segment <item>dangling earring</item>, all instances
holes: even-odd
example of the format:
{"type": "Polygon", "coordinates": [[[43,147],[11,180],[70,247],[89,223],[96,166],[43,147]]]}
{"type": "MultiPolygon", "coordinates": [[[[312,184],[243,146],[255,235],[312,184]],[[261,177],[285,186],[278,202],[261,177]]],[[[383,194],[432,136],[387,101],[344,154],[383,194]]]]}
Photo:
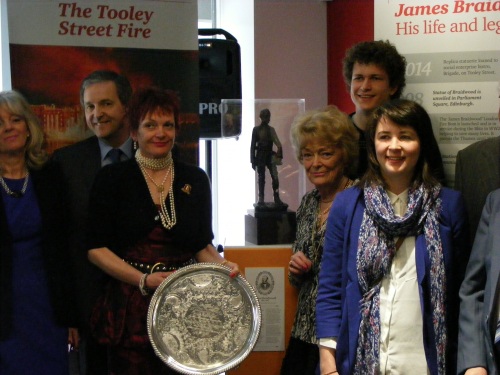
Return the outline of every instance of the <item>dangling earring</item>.
{"type": "Polygon", "coordinates": [[[137,142],[135,141],[133,141],[133,147],[134,151],[137,150],[137,142]]]}

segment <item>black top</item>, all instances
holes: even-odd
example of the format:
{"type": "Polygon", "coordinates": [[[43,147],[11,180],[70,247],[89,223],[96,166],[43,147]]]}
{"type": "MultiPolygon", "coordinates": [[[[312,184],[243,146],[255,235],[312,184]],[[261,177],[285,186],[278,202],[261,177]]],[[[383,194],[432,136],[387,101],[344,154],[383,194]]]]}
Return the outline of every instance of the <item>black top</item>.
{"type": "Polygon", "coordinates": [[[365,131],[358,127],[353,120],[353,115],[356,113],[352,113],[348,116],[351,118],[352,123],[357,131],[359,135],[358,141],[359,153],[358,166],[357,171],[355,175],[348,176],[350,179],[355,180],[361,178],[364,174],[368,167],[368,159],[366,142],[365,131]]]}
{"type": "MultiPolygon", "coordinates": [[[[89,207],[89,216],[86,246],[87,250],[106,247],[121,257],[126,247],[134,244],[148,235],[159,221],[158,209],[152,199],[145,179],[136,161],[132,160],[104,167],[98,173],[91,191],[89,207]]],[[[208,178],[205,172],[199,168],[174,160],[174,196],[177,224],[169,231],[172,239],[172,244],[182,253],[189,252],[193,254],[201,250],[211,243],[213,238],[212,222],[211,192],[208,178]]],[[[168,196],[166,204],[170,209],[168,196]]]]}

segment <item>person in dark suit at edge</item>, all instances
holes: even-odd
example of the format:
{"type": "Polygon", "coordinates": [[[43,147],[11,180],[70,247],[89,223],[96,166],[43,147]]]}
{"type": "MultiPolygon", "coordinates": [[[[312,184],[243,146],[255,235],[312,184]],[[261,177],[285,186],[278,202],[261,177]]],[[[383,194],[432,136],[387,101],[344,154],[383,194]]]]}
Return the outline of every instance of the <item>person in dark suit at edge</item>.
{"type": "Polygon", "coordinates": [[[500,225],[500,189],[496,189],[488,195],[480,218],[474,243],[464,279],[460,289],[460,306],[457,369],[457,374],[474,375],[497,375],[500,361],[500,306],[499,302],[500,258],[500,237],[497,232],[500,225]]]}
{"type": "MultiPolygon", "coordinates": [[[[455,167],[455,183],[454,188],[462,193],[464,197],[470,225],[470,240],[474,241],[481,215],[481,211],[485,203],[487,195],[494,190],[500,187],[500,137],[498,136],[476,142],[466,147],[458,152],[455,167]]],[[[500,105],[498,111],[498,117],[500,122],[500,105]]],[[[499,82],[498,95],[500,98],[500,84],[499,82]]]]}
{"type": "Polygon", "coordinates": [[[81,343],[79,353],[79,369],[81,375],[94,375],[107,374],[106,350],[92,338],[89,329],[90,312],[103,284],[105,276],[100,270],[89,262],[83,245],[89,197],[94,178],[101,167],[113,163],[130,159],[133,153],[129,128],[123,120],[127,110],[127,105],[132,92],[131,84],[125,76],[109,70],[97,70],[88,75],[82,82],[80,89],[80,101],[83,108],[86,123],[95,135],[76,143],[56,150],[53,155],[53,160],[60,165],[69,188],[71,216],[73,260],[76,264],[77,276],[77,289],[79,316],[81,332],[81,343]]]}
{"type": "MultiPolygon", "coordinates": [[[[473,375],[495,375],[499,373],[500,355],[500,313],[499,309],[500,273],[500,238],[498,234],[500,219],[500,163],[500,137],[493,137],[472,144],[458,152],[455,173],[455,189],[462,191],[470,220],[470,230],[473,246],[465,277],[460,290],[461,303],[460,308],[458,352],[458,374],[473,375]]],[[[498,117],[500,121],[500,106],[498,117]]]]}

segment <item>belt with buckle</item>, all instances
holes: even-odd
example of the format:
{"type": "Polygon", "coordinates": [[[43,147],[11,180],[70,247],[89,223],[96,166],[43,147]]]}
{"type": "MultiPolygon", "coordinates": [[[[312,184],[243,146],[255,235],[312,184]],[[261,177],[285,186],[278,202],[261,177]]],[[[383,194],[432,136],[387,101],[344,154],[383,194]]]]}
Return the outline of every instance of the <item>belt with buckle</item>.
{"type": "Polygon", "coordinates": [[[150,274],[156,272],[169,272],[174,271],[180,268],[196,263],[195,259],[192,258],[184,262],[175,264],[167,265],[162,262],[152,263],[148,263],[132,261],[127,260],[123,259],[124,261],[143,273],[148,273],[150,274]]]}

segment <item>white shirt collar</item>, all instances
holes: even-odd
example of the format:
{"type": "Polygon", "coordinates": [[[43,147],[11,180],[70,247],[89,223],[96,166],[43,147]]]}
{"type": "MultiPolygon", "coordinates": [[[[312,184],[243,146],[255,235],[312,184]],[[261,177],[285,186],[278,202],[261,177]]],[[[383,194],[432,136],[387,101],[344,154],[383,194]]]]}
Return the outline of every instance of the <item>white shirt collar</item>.
{"type": "Polygon", "coordinates": [[[398,195],[397,195],[387,190],[386,191],[393,207],[394,211],[397,216],[402,216],[406,213],[408,201],[408,188],[398,195]]]}

